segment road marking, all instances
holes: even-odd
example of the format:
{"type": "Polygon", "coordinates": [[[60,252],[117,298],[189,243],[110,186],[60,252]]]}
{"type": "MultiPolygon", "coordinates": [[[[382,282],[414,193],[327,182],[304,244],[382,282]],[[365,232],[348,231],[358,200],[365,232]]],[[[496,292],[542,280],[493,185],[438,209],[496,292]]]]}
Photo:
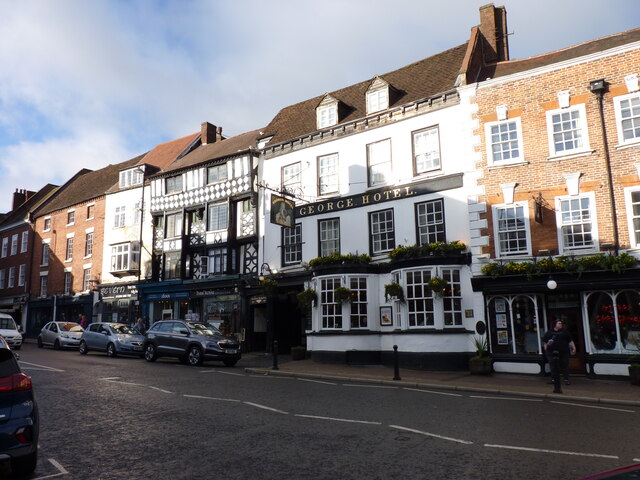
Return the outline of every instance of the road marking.
{"type": "Polygon", "coordinates": [[[507,449],[532,452],[547,453],[558,454],[563,455],[582,456],[600,458],[619,459],[619,456],[590,453],[575,452],[555,450],[534,448],[526,447],[520,447],[503,445],[489,444],[484,444],[485,447],[503,449],[507,449]]]}
{"type": "Polygon", "coordinates": [[[348,419],[344,419],[331,417],[318,416],[310,415],[296,414],[295,416],[297,417],[315,419],[335,421],[339,422],[352,423],[364,424],[377,425],[382,425],[382,422],[365,421],[348,419]]]}
{"type": "Polygon", "coordinates": [[[251,402],[246,402],[246,401],[242,403],[258,408],[286,415],[289,413],[287,412],[270,407],[259,404],[258,404],[251,402]]]}
{"type": "Polygon", "coordinates": [[[463,444],[473,444],[473,442],[440,435],[422,431],[405,427],[394,425],[389,425],[390,428],[392,428],[410,432],[419,434],[431,437],[463,444]]]}
{"type": "Polygon", "coordinates": [[[164,393],[171,394],[175,393],[174,392],[162,389],[158,387],[153,386],[149,386],[147,387],[161,392],[164,393]]]}
{"type": "Polygon", "coordinates": [[[417,389],[405,387],[404,390],[406,390],[425,393],[429,393],[441,395],[452,396],[460,397],[464,395],[458,394],[445,392],[433,391],[429,390],[417,389]]]}
{"type": "Polygon", "coordinates": [[[19,361],[20,366],[27,365],[26,367],[22,367],[25,369],[40,370],[56,372],[65,372],[65,370],[57,369],[52,367],[31,363],[29,362],[19,361]]]}
{"type": "Polygon", "coordinates": [[[370,385],[350,384],[343,384],[343,386],[350,387],[367,388],[388,389],[396,389],[399,387],[392,386],[374,385],[370,385]]]}
{"type": "Polygon", "coordinates": [[[635,413],[635,411],[633,410],[621,409],[616,408],[599,406],[587,405],[576,403],[556,401],[551,401],[551,403],[561,404],[566,405],[576,406],[588,408],[601,409],[621,412],[630,413],[635,413]]]}
{"type": "Polygon", "coordinates": [[[212,397],[196,395],[192,395],[184,394],[183,396],[187,398],[191,398],[202,399],[218,401],[230,402],[234,402],[238,403],[242,402],[240,400],[232,399],[220,398],[216,397],[212,397]]]}
{"type": "Polygon", "coordinates": [[[486,399],[507,400],[523,401],[532,402],[541,402],[544,400],[540,399],[533,399],[525,398],[513,397],[491,396],[470,395],[470,398],[486,399]]]}
{"type": "Polygon", "coordinates": [[[298,380],[303,381],[314,383],[324,384],[329,385],[337,385],[337,383],[323,381],[310,379],[301,378],[297,378],[298,380]]]}
{"type": "Polygon", "coordinates": [[[635,458],[631,460],[634,462],[640,462],[640,458],[635,458]]]}
{"type": "Polygon", "coordinates": [[[232,372],[218,371],[216,369],[215,373],[223,374],[228,375],[235,376],[239,376],[243,377],[246,375],[244,374],[236,373],[232,372]]]}
{"type": "Polygon", "coordinates": [[[70,473],[59,463],[55,460],[51,458],[47,460],[58,470],[58,473],[53,474],[34,478],[33,480],[40,480],[45,479],[52,478],[68,474],[70,473]]]}

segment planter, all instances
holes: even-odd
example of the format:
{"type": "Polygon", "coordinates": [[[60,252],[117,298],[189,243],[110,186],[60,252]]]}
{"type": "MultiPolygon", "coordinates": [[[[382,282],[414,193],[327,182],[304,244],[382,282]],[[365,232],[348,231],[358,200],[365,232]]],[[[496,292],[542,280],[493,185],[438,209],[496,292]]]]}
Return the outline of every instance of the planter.
{"type": "Polygon", "coordinates": [[[469,361],[469,370],[471,374],[478,375],[489,375],[492,370],[492,361],[491,357],[472,357],[469,361]]]}
{"type": "Polygon", "coordinates": [[[640,364],[632,364],[628,367],[629,371],[629,375],[630,383],[634,385],[640,385],[640,364]]]}
{"type": "Polygon", "coordinates": [[[291,356],[292,360],[304,360],[306,357],[306,348],[302,346],[291,347],[291,356]]]}

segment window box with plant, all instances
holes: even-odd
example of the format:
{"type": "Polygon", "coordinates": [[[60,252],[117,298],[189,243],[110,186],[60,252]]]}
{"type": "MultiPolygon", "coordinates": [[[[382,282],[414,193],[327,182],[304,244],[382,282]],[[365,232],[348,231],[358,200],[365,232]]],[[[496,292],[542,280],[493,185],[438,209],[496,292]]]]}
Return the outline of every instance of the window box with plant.
{"type": "Polygon", "coordinates": [[[487,375],[491,373],[492,365],[492,359],[488,350],[488,343],[486,337],[480,336],[474,336],[474,345],[476,349],[476,355],[469,359],[469,369],[471,374],[483,375],[487,375]]]}
{"type": "Polygon", "coordinates": [[[406,246],[400,245],[390,252],[388,256],[392,263],[410,263],[420,259],[423,264],[425,260],[429,263],[433,264],[444,263],[465,263],[469,262],[469,255],[464,253],[466,249],[466,245],[462,242],[456,241],[450,242],[434,242],[426,244],[406,246]]]}
{"type": "Polygon", "coordinates": [[[351,253],[343,255],[335,252],[329,255],[315,258],[310,260],[308,265],[313,271],[326,273],[341,272],[357,272],[357,273],[370,271],[374,267],[371,263],[371,256],[364,254],[353,254],[351,253]]]}

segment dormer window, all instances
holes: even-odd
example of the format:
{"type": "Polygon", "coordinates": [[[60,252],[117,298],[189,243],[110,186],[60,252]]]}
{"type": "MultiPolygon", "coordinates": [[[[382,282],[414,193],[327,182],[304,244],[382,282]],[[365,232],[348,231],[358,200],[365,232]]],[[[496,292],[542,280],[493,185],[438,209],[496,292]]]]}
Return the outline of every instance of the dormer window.
{"type": "Polygon", "coordinates": [[[143,181],[143,172],[140,167],[135,167],[137,168],[125,170],[120,172],[119,183],[120,188],[124,188],[136,185],[141,185],[143,181]]]}
{"type": "Polygon", "coordinates": [[[331,96],[327,95],[318,106],[316,109],[317,117],[317,128],[325,128],[338,124],[338,101],[331,96]]]}
{"type": "Polygon", "coordinates": [[[367,108],[367,114],[369,114],[387,109],[389,106],[389,84],[377,76],[369,87],[366,94],[367,108]]]}

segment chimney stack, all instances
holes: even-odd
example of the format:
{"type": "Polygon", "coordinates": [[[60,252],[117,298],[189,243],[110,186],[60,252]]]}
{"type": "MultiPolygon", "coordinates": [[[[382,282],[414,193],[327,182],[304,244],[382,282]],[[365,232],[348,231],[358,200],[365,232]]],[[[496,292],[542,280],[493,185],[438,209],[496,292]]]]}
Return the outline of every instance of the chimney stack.
{"type": "MultiPolygon", "coordinates": [[[[216,142],[218,128],[214,125],[208,122],[203,122],[201,125],[201,143],[204,145],[216,142]]],[[[221,127],[219,130],[221,131],[221,127]]]]}
{"type": "Polygon", "coordinates": [[[217,127],[216,132],[216,141],[220,141],[223,140],[222,133],[222,127],[217,127]]]}
{"type": "Polygon", "coordinates": [[[484,64],[488,64],[502,61],[509,60],[509,52],[508,45],[506,8],[504,6],[496,7],[492,4],[488,4],[480,7],[480,31],[485,40],[484,64]]]}
{"type": "Polygon", "coordinates": [[[27,198],[27,193],[29,193],[25,190],[20,189],[16,189],[13,195],[12,210],[14,210],[25,202],[27,198]]]}

